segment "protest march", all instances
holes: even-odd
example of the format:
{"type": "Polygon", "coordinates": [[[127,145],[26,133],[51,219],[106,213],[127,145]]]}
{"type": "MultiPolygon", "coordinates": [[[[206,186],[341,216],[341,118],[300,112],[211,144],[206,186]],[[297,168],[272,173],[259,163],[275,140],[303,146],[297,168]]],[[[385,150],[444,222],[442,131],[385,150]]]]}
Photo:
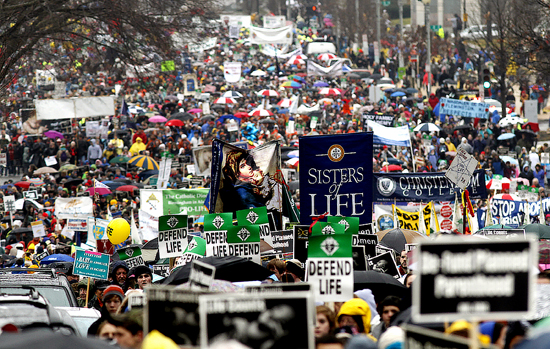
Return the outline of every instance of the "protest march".
{"type": "MultiPolygon", "coordinates": [[[[490,66],[491,54],[484,56],[458,38],[434,33],[433,63],[419,66],[417,60],[426,60],[425,32],[419,27],[407,34],[387,24],[381,39],[361,46],[343,39],[328,7],[322,14],[264,15],[223,14],[209,23],[208,35],[195,40],[180,39],[176,53],[151,53],[144,43],[142,64],[127,63],[110,50],[100,55],[79,53],[79,65],[66,62],[73,54],[68,45],[44,44],[36,58],[23,64],[0,96],[0,349],[51,343],[51,347],[190,348],[314,349],[341,348],[537,348],[550,346],[550,198],[544,192],[550,181],[550,141],[543,120],[548,95],[543,84],[510,80],[504,91],[496,82],[487,87],[470,77],[490,66]]],[[[120,40],[113,29],[103,40],[120,40]]]]}

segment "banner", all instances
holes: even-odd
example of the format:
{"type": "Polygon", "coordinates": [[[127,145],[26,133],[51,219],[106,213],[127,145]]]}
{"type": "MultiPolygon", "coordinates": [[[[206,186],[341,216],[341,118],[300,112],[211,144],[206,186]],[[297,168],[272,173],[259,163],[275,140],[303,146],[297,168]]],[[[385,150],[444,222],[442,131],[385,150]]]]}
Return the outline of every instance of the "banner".
{"type": "Polygon", "coordinates": [[[404,229],[410,230],[419,231],[420,214],[419,211],[413,212],[409,212],[402,210],[398,208],[394,205],[392,205],[398,220],[399,228],[404,229]]]}
{"type": "Polygon", "coordinates": [[[227,83],[235,83],[239,81],[241,77],[241,63],[239,62],[225,62],[223,66],[224,68],[224,77],[227,83]]]}
{"type": "Polygon", "coordinates": [[[114,98],[110,96],[104,96],[102,97],[83,97],[67,99],[52,99],[34,100],[37,118],[39,120],[54,120],[78,118],[84,118],[98,116],[115,115],[114,98]]]}
{"type": "Polygon", "coordinates": [[[57,198],[55,202],[55,215],[58,219],[81,218],[86,218],[89,216],[93,216],[93,202],[91,197],[77,197],[75,198],[57,198]]]}
{"type": "Polygon", "coordinates": [[[188,221],[186,215],[168,215],[159,217],[159,224],[158,247],[160,258],[169,258],[182,256],[184,251],[188,244],[188,221]]]}
{"type": "Polygon", "coordinates": [[[267,44],[292,44],[293,35],[292,30],[292,26],[287,26],[279,28],[272,29],[268,29],[250,26],[249,31],[250,32],[249,39],[251,44],[256,44],[260,45],[267,44]]]}
{"type": "Polygon", "coordinates": [[[386,127],[392,127],[394,126],[395,116],[393,115],[387,115],[375,113],[376,114],[363,113],[363,119],[365,120],[369,120],[377,123],[386,127]]]}
{"type": "Polygon", "coordinates": [[[329,67],[324,67],[316,63],[311,61],[307,61],[307,76],[318,76],[327,77],[331,78],[343,75],[343,61],[340,61],[329,67]]]}
{"type": "Polygon", "coordinates": [[[372,133],[358,133],[354,134],[313,136],[300,137],[299,141],[300,169],[301,209],[301,224],[309,225],[312,221],[312,217],[327,213],[334,216],[359,217],[361,224],[371,222],[372,202],[372,187],[370,183],[372,174],[372,133]]]}
{"type": "Polygon", "coordinates": [[[127,65],[126,70],[126,77],[129,78],[149,77],[154,76],[157,74],[158,70],[155,65],[155,63],[151,63],[140,66],[134,65],[127,65]]]}
{"type": "Polygon", "coordinates": [[[141,209],[140,208],[139,213],[139,228],[141,233],[144,240],[148,241],[158,237],[159,233],[159,220],[158,216],[152,215],[141,209]]]}
{"type": "MultiPolygon", "coordinates": [[[[374,179],[372,182],[372,187],[374,200],[378,202],[405,202],[454,201],[455,197],[455,185],[448,180],[443,172],[433,173],[399,173],[373,173],[374,179]]],[[[484,170],[476,170],[468,187],[467,188],[472,199],[487,199],[487,190],[485,184],[484,170]]]]}
{"type": "Polygon", "coordinates": [[[283,215],[289,218],[291,222],[298,222],[298,212],[290,194],[279,167],[280,161],[280,151],[278,142],[269,142],[250,150],[245,150],[214,138],[213,145],[212,181],[210,192],[210,213],[223,212],[236,212],[240,210],[266,206],[268,213],[272,213],[277,229],[282,228],[281,216],[283,215]]]}
{"type": "Polygon", "coordinates": [[[212,37],[195,44],[188,43],[188,49],[189,53],[197,53],[212,49],[213,48],[217,45],[217,39],[216,37],[212,37]]]}
{"type": "Polygon", "coordinates": [[[31,226],[32,232],[34,237],[41,237],[46,235],[46,234],[43,222],[42,220],[39,220],[31,222],[31,226]]]}
{"type": "Polygon", "coordinates": [[[491,105],[487,103],[478,102],[474,102],[463,100],[444,98],[440,98],[440,114],[459,116],[470,118],[476,118],[487,119],[488,117],[489,109],[491,105]]]}
{"type": "Polygon", "coordinates": [[[367,120],[367,125],[370,130],[371,128],[374,135],[373,138],[373,144],[393,145],[400,146],[410,146],[411,142],[410,139],[410,135],[408,126],[394,127],[386,127],[371,120],[367,120]]]}
{"type": "Polygon", "coordinates": [[[394,219],[392,205],[374,205],[374,216],[375,216],[374,220],[377,231],[381,231],[395,228],[394,227],[394,219]]]}
{"type": "Polygon", "coordinates": [[[263,16],[263,24],[264,28],[278,28],[283,27],[286,23],[286,17],[284,16],[263,16]]]}
{"type": "Polygon", "coordinates": [[[198,188],[190,189],[169,189],[165,190],[145,189],[140,189],[140,195],[141,209],[151,215],[157,217],[162,215],[183,213],[185,214],[199,216],[207,213],[204,203],[210,189],[198,188]]]}

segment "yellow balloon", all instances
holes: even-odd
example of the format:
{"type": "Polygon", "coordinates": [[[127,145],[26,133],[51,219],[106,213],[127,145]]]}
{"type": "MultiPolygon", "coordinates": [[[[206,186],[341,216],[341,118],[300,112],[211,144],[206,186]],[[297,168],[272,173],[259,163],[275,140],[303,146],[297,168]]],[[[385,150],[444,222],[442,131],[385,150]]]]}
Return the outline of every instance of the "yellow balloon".
{"type": "Polygon", "coordinates": [[[116,218],[109,223],[107,229],[107,235],[109,240],[113,245],[117,245],[125,241],[129,237],[131,229],[129,223],[125,219],[121,218],[116,218]]]}

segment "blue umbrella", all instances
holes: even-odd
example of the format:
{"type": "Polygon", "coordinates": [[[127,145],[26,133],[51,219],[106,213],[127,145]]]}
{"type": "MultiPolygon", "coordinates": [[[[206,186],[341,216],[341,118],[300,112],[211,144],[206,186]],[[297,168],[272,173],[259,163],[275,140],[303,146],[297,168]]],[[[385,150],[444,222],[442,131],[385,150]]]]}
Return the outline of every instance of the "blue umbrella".
{"type": "Polygon", "coordinates": [[[279,112],[277,113],[281,114],[285,114],[289,112],[289,109],[281,109],[277,111],[279,112]]]}
{"type": "Polygon", "coordinates": [[[158,170],[146,170],[144,171],[139,173],[138,176],[139,177],[143,179],[149,178],[151,176],[160,174],[158,170]]]}
{"type": "Polygon", "coordinates": [[[401,97],[406,95],[406,93],[401,91],[395,91],[397,92],[393,92],[391,95],[391,97],[401,97]]]}
{"type": "Polygon", "coordinates": [[[271,66],[266,69],[269,71],[274,71],[276,67],[275,66],[271,66]]]}
{"type": "Polygon", "coordinates": [[[515,134],[511,133],[506,133],[502,134],[496,139],[501,140],[507,140],[515,137],[515,134]]]}
{"type": "Polygon", "coordinates": [[[326,82],[322,81],[318,81],[313,84],[314,87],[327,87],[330,85],[326,82]]]}
{"type": "Polygon", "coordinates": [[[40,263],[41,266],[51,264],[49,263],[64,262],[74,262],[74,258],[68,255],[62,254],[54,254],[48,256],[43,259],[40,263]]]}

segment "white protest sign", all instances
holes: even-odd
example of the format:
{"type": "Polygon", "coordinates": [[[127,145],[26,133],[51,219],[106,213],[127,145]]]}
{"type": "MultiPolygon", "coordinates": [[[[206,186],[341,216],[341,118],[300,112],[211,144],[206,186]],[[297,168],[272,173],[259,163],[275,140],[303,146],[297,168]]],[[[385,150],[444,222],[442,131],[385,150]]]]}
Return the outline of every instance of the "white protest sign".
{"type": "Polygon", "coordinates": [[[41,237],[46,235],[46,234],[42,219],[37,221],[31,222],[31,226],[34,238],[35,237],[41,237]]]}
{"type": "Polygon", "coordinates": [[[46,166],[53,166],[57,164],[57,158],[56,160],[55,156],[49,156],[44,158],[46,166]]]}
{"type": "Polygon", "coordinates": [[[528,120],[529,123],[538,123],[538,101],[536,100],[525,100],[524,103],[524,110],[525,116],[528,120]]]}
{"type": "Polygon", "coordinates": [[[5,167],[7,167],[7,154],[5,153],[0,153],[0,166],[5,167]]]}
{"type": "Polygon", "coordinates": [[[446,172],[445,175],[448,179],[456,185],[463,190],[467,187],[474,172],[478,165],[478,161],[472,156],[467,153],[463,148],[459,148],[456,156],[449,168],[446,172]]]}
{"type": "Polygon", "coordinates": [[[76,231],[87,231],[88,229],[88,219],[80,218],[71,218],[67,220],[67,226],[69,230],[76,231]]]}
{"type": "Polygon", "coordinates": [[[224,76],[226,81],[230,83],[233,83],[238,82],[241,76],[241,63],[239,62],[225,62],[223,68],[224,66],[224,76]]]}
{"type": "Polygon", "coordinates": [[[182,256],[188,244],[187,234],[188,236],[187,215],[167,215],[159,217],[159,228],[158,245],[160,258],[169,258],[182,256]]]}

